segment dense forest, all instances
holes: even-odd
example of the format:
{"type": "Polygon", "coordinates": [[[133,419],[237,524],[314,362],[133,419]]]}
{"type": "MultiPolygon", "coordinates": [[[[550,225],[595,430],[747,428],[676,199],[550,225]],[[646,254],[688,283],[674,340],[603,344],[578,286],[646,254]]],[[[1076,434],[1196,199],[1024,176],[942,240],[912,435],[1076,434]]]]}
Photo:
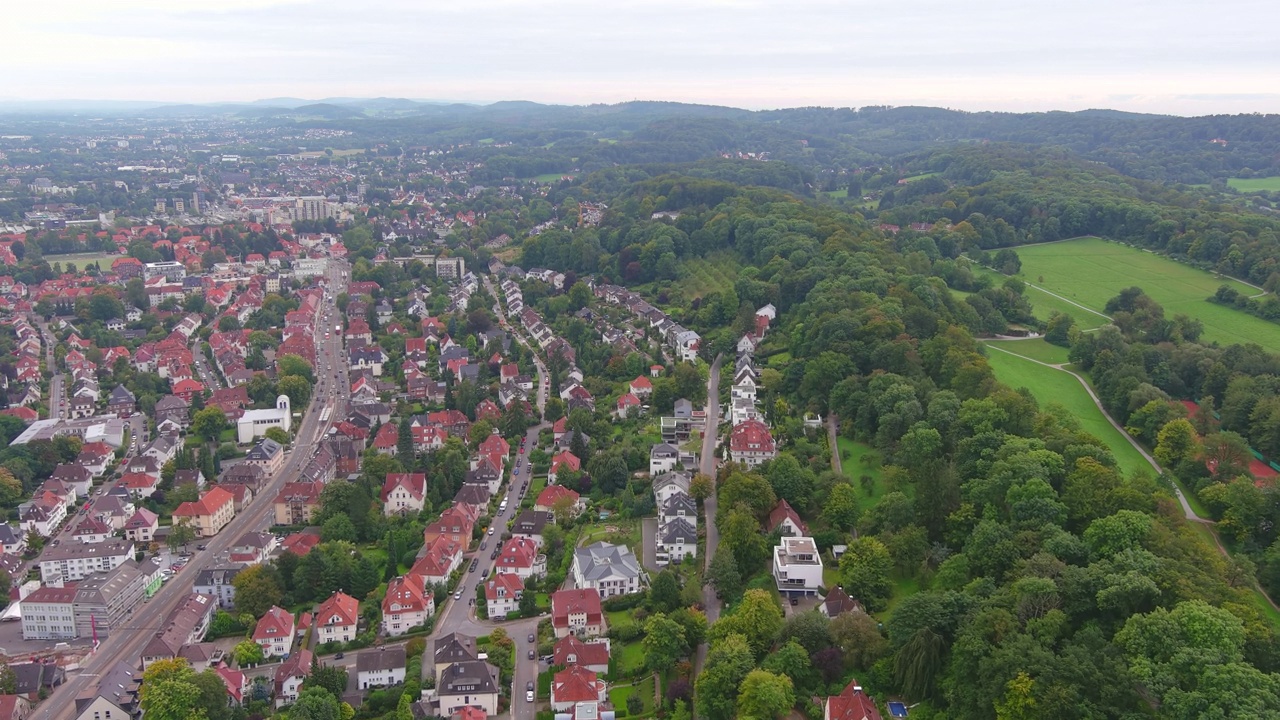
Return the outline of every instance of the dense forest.
{"type": "MultiPolygon", "coordinates": [[[[1205,431],[1270,442],[1277,395],[1277,358],[1254,348],[1200,346],[1195,322],[1169,317],[1138,291],[1116,298],[1115,324],[1091,335],[1058,328],[1118,419],[1162,435],[1171,467],[1213,506],[1225,538],[1245,551],[1228,561],[1185,520],[1164,477],[1122,474],[1108,447],[1082,430],[1072,415],[998,383],[974,336],[1029,317],[1029,306],[1016,279],[998,286],[972,275],[960,252],[1015,243],[1020,229],[998,212],[986,225],[956,204],[958,227],[935,233],[883,233],[872,220],[770,190],[675,174],[638,178],[617,192],[601,227],[545,233],[524,243],[524,262],[646,286],[683,321],[707,333],[713,351],[729,352],[756,307],[772,301],[782,320],[766,351],[789,353],[790,361],[763,376],[768,397],[842,418],[842,432],[883,452],[892,493],[868,513],[849,507],[850,486],[802,436],[788,436],[791,454],[755,474],[722,474],[719,485],[721,544],[708,577],[730,604],[725,617],[711,628],[708,661],[696,683],[699,716],[728,720],[735,713],[736,679],[757,666],[794,677],[797,697],[828,692],[843,668],[874,689],[924,702],[912,714],[952,718],[1271,717],[1280,713],[1280,642],[1250,586],[1255,568],[1267,587],[1275,586],[1276,495],[1238,477],[1228,461],[1211,474],[1162,429],[1181,419],[1169,398],[1196,397],[1221,410],[1221,425],[1205,431]],[[884,636],[845,624],[808,630],[766,621],[767,602],[747,588],[767,564],[761,521],[776,496],[820,521],[814,534],[821,548],[852,541],[839,566],[841,585],[873,611],[885,608],[893,577],[919,583],[920,590],[895,607],[884,636]],[[732,286],[684,298],[678,280],[688,262],[726,252],[743,263],[732,286]],[[679,210],[678,219],[649,219],[654,209],[679,210]],[[960,301],[947,284],[971,291],[960,301]]],[[[1022,173],[1022,151],[956,151],[952,165],[1010,162],[1022,173]]],[[[1086,181],[1065,176],[1057,185],[1065,203],[1086,181]]],[[[1207,231],[1228,218],[1209,211],[1198,215],[1207,231]]],[[[615,179],[591,177],[582,186],[619,186],[615,179]]],[[[1104,198],[1124,195],[1093,182],[1104,198]]],[[[1052,206],[1038,216],[1071,215],[1052,206]]]]}

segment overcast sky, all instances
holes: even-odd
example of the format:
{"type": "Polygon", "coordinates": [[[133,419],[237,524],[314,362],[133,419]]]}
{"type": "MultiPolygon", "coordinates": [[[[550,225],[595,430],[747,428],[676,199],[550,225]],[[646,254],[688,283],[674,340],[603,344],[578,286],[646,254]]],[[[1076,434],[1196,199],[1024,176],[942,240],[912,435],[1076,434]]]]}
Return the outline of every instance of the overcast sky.
{"type": "Polygon", "coordinates": [[[391,96],[481,103],[515,99],[575,104],[649,99],[767,108],[799,106],[931,105],[970,110],[1069,110],[1098,107],[1188,115],[1280,111],[1280,53],[1273,38],[1280,7],[1274,0],[1228,0],[1210,3],[1181,0],[915,0],[907,2],[849,0],[449,0],[7,0],[0,12],[5,47],[0,54],[0,100],[96,99],[186,102],[241,101],[273,97],[391,96]]]}

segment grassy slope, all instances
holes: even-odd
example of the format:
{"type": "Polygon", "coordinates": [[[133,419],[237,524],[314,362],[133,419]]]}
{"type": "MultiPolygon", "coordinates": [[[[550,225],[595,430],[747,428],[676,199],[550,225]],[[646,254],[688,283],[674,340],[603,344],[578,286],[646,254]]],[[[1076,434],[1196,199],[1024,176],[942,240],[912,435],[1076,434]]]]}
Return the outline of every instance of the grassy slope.
{"type": "Polygon", "coordinates": [[[739,258],[735,253],[727,251],[710,252],[706,257],[686,260],[682,263],[678,284],[685,296],[690,298],[704,296],[710,293],[731,287],[736,280],[742,266],[739,258]]]}
{"type": "Polygon", "coordinates": [[[1139,469],[1150,471],[1150,467],[1128,440],[1109,423],[1076,379],[1067,373],[1028,361],[997,350],[988,352],[988,359],[999,380],[1014,388],[1027,387],[1042,405],[1054,403],[1064,406],[1080,423],[1082,428],[1100,439],[1111,449],[1121,470],[1127,475],[1139,469]]]}
{"type": "MultiPolygon", "coordinates": [[[[1224,283],[1249,296],[1260,292],[1242,283],[1181,264],[1155,254],[1094,238],[1018,248],[1022,264],[1021,278],[1102,313],[1107,301],[1125,287],[1137,285],[1165,308],[1167,315],[1183,313],[1203,321],[1205,339],[1226,344],[1255,342],[1274,352],[1280,352],[1280,326],[1229,308],[1209,303],[1206,299],[1224,283]]],[[[1070,308],[1077,321],[1092,323],[1101,319],[1077,308],[1070,308]]],[[[1031,290],[1033,303],[1038,304],[1047,297],[1031,290]]],[[[1071,307],[1058,301],[1066,309],[1071,307]]]]}
{"type": "Polygon", "coordinates": [[[1068,349],[1050,344],[1042,338],[1029,338],[1020,340],[1001,340],[985,341],[991,346],[1003,348],[1011,352],[1051,364],[1064,364],[1069,362],[1068,349]]]}
{"type": "Polygon", "coordinates": [[[1244,192],[1269,191],[1280,191],[1280,176],[1275,177],[1257,178],[1230,178],[1227,183],[1229,187],[1244,192]]]}

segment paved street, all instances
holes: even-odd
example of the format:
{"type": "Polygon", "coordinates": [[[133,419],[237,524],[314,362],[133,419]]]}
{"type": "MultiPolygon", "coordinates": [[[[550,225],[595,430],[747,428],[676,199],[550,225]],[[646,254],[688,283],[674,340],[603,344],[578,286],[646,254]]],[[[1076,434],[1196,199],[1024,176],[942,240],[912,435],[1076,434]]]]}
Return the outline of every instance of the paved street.
{"type": "MultiPolygon", "coordinates": [[[[714,453],[719,434],[719,378],[723,355],[718,355],[711,366],[708,381],[706,410],[707,416],[700,461],[700,472],[714,479],[716,475],[716,461],[714,453]]],[[[718,530],[716,524],[717,499],[714,489],[704,502],[706,532],[704,554],[704,568],[708,568],[718,545],[718,530]]],[[[705,584],[703,588],[703,603],[708,623],[714,623],[719,617],[721,604],[711,584],[705,584]]],[[[695,674],[700,670],[706,657],[707,646],[704,642],[698,647],[695,660],[695,674]]]]}
{"type": "Polygon", "coordinates": [[[49,385],[49,394],[48,405],[50,418],[59,418],[63,417],[65,409],[64,386],[64,377],[62,373],[58,372],[54,356],[56,341],[47,323],[33,316],[39,327],[43,337],[46,369],[52,374],[49,385]]]}
{"type": "MultiPolygon", "coordinates": [[[[116,629],[86,661],[81,673],[69,675],[67,682],[52,693],[30,717],[36,720],[69,720],[75,716],[74,699],[115,663],[121,661],[137,666],[141,649],[160,628],[163,620],[191,592],[193,579],[200,571],[216,565],[218,555],[228,550],[243,533],[269,525],[273,511],[272,500],[287,478],[295,477],[310,458],[318,441],[329,426],[320,422],[321,409],[330,402],[330,397],[316,392],[296,434],[294,446],[282,470],[258,495],[248,509],[239,513],[221,533],[207,541],[207,550],[194,555],[187,567],[136,612],[128,625],[116,629]]],[[[344,367],[340,336],[321,341],[317,333],[317,365],[327,362],[336,367],[344,367]]],[[[346,285],[346,263],[331,262],[328,278],[329,294],[325,304],[331,306],[334,298],[346,285]]],[[[341,409],[335,408],[331,416],[341,418],[341,409]]]]}

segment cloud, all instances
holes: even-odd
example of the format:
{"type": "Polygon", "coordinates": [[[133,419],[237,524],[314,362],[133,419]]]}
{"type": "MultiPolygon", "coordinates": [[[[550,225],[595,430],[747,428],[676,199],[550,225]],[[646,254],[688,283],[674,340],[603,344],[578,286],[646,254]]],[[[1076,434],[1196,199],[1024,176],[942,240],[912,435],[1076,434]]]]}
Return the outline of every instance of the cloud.
{"type": "Polygon", "coordinates": [[[6,9],[8,47],[0,60],[0,94],[38,99],[74,97],[184,101],[242,100],[281,95],[387,95],[481,101],[520,98],[552,102],[609,102],[640,97],[761,107],[913,103],[1008,110],[1092,107],[1110,102],[1125,109],[1171,112],[1280,111],[1280,98],[1269,92],[1280,69],[1265,18],[1276,15],[1270,2],[1227,0],[1209,7],[1186,0],[1111,2],[1091,0],[1055,4],[991,0],[967,3],[937,0],[891,5],[865,0],[667,0],[599,2],[595,0],[469,0],[465,2],[426,0],[219,0],[213,3],[184,0],[49,0],[6,9]]]}

